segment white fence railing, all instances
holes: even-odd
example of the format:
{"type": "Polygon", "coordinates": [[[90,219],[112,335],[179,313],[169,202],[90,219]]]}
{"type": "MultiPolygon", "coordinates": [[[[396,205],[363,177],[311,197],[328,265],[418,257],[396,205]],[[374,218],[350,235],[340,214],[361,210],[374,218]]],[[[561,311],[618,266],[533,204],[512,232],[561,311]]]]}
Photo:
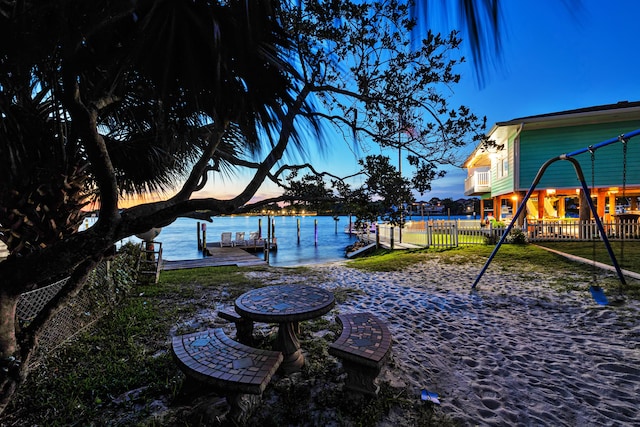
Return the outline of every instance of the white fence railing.
{"type": "MultiPolygon", "coordinates": [[[[601,239],[600,233],[596,225],[595,221],[584,222],[573,220],[559,220],[555,221],[538,221],[525,223],[524,230],[529,241],[556,241],[569,240],[588,241],[601,239]]],[[[640,239],[640,223],[637,221],[621,220],[623,221],[607,222],[602,224],[607,237],[610,240],[632,239],[636,240],[640,239]]]]}
{"type": "MultiPolygon", "coordinates": [[[[385,224],[378,224],[378,241],[388,244],[409,244],[426,247],[454,247],[465,245],[496,243],[507,228],[503,226],[495,227],[490,224],[484,224],[476,220],[431,220],[408,222],[403,229],[385,224]]],[[[575,220],[552,220],[544,221],[525,222],[524,226],[519,228],[525,235],[528,242],[543,241],[585,241],[602,240],[595,221],[582,222],[575,220]]],[[[640,240],[640,223],[636,221],[618,221],[603,223],[604,232],[609,240],[640,240]]],[[[370,235],[369,240],[373,240],[376,236],[370,235]]]]}

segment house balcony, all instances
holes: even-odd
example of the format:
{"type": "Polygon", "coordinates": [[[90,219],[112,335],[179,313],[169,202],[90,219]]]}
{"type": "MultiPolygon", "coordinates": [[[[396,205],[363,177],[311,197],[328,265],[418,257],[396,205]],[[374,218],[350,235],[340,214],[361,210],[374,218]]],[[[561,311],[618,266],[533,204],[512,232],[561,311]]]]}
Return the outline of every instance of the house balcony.
{"type": "Polygon", "coordinates": [[[464,196],[472,196],[479,195],[490,192],[491,188],[490,171],[476,171],[471,175],[465,179],[464,196]]]}

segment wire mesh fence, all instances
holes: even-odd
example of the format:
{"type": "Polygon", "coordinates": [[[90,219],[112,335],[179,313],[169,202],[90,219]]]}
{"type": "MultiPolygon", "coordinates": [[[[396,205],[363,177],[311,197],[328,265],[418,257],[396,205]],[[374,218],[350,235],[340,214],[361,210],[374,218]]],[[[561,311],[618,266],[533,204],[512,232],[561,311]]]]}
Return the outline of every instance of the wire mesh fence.
{"type": "MultiPolygon", "coordinates": [[[[137,255],[126,254],[117,256],[113,261],[102,261],[89,275],[81,291],[53,317],[46,324],[38,339],[38,349],[33,361],[37,364],[49,352],[81,332],[101,318],[112,309],[136,280],[135,261],[137,255]]],[[[17,305],[17,318],[21,325],[25,325],[32,321],[36,316],[46,305],[68,283],[68,277],[35,290],[22,294],[17,305]]]]}

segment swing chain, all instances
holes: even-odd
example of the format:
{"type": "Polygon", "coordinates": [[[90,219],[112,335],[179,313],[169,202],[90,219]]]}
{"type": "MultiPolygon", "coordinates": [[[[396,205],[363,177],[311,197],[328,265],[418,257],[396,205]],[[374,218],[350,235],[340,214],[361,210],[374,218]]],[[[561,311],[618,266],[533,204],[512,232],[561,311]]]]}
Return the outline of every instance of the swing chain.
{"type": "Polygon", "coordinates": [[[627,158],[627,154],[628,144],[627,146],[628,139],[621,136],[619,138],[623,146],[623,183],[622,181],[623,192],[622,194],[625,205],[626,205],[627,200],[626,199],[626,181],[627,179],[626,174],[627,158]]]}
{"type": "Polygon", "coordinates": [[[595,150],[593,146],[589,146],[588,149],[590,153],[591,161],[591,183],[590,198],[593,200],[595,188],[595,150]]]}
{"type": "MultiPolygon", "coordinates": [[[[596,240],[594,235],[591,235],[592,245],[592,262],[593,260],[592,269],[592,278],[593,286],[598,286],[597,268],[596,261],[596,240]]],[[[589,146],[588,149],[590,153],[591,167],[591,193],[588,197],[593,198],[593,193],[595,189],[595,150],[593,146],[589,146]]],[[[590,230],[592,230],[592,226],[590,222],[590,230]]],[[[590,232],[593,233],[593,231],[590,232]]]]}
{"type": "MultiPolygon", "coordinates": [[[[626,169],[627,163],[627,157],[628,139],[620,135],[619,139],[622,144],[623,148],[623,174],[622,187],[623,209],[623,213],[627,203],[626,192],[626,187],[627,173],[626,169]]],[[[624,263],[624,253],[625,233],[623,230],[622,234],[621,247],[620,251],[621,263],[624,263]]]]}

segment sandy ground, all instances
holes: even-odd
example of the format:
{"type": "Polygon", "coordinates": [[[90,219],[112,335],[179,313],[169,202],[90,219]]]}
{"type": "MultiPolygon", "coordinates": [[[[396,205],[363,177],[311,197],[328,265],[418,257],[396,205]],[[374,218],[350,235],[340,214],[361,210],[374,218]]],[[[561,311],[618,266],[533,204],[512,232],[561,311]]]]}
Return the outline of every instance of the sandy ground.
{"type": "MultiPolygon", "coordinates": [[[[365,292],[336,307],[339,312],[370,311],[387,320],[394,337],[392,355],[394,363],[389,363],[380,376],[394,385],[414,390],[417,401],[423,388],[439,393],[442,403],[439,410],[463,425],[590,426],[623,425],[640,425],[640,303],[632,301],[620,306],[599,306],[591,299],[586,278],[562,277],[551,268],[544,272],[487,272],[474,293],[471,288],[480,266],[464,266],[433,261],[409,267],[400,272],[370,273],[335,264],[312,267],[322,272],[326,280],[318,285],[331,289],[343,287],[360,289],[365,292]],[[585,281],[581,291],[558,292],[547,285],[554,280],[585,281]]],[[[387,419],[383,425],[398,425],[401,420],[387,419]]]]}

